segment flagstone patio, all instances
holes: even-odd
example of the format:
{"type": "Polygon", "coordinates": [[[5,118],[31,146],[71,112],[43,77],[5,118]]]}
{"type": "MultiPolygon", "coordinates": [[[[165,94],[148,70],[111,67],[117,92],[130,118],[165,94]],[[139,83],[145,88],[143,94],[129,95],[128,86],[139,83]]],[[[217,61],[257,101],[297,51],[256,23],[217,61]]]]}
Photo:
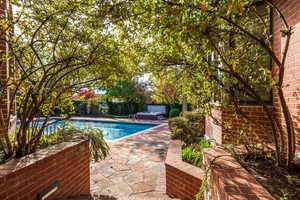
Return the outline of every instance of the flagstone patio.
{"type": "Polygon", "coordinates": [[[111,156],[105,160],[98,163],[91,163],[91,191],[94,196],[102,197],[101,199],[152,199],[172,199],[165,194],[165,178],[164,161],[168,145],[170,139],[170,135],[166,124],[163,124],[158,127],[147,131],[147,130],[140,134],[115,142],[109,143],[111,150],[111,156]]]}

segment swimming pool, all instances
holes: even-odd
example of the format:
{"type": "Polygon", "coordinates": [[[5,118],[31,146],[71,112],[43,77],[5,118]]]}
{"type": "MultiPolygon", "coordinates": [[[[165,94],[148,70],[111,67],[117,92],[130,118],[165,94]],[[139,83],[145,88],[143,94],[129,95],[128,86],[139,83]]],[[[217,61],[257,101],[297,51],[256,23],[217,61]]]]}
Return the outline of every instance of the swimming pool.
{"type": "MultiPolygon", "coordinates": [[[[52,124],[47,127],[46,132],[50,133],[61,126],[62,124],[67,122],[73,125],[77,128],[86,128],[90,127],[94,128],[101,129],[106,140],[115,140],[120,139],[127,136],[132,135],[141,131],[158,126],[157,124],[143,124],[139,123],[119,122],[104,121],[92,120],[84,120],[70,119],[72,120],[58,121],[52,124]]],[[[50,119],[49,122],[51,123],[55,121],[55,119],[50,119]]]]}

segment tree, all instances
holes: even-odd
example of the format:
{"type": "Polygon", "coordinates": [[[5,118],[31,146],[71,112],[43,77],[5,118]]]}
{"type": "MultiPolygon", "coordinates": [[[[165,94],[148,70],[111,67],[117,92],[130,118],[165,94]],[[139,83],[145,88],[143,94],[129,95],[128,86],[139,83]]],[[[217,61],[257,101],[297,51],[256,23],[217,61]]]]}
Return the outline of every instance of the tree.
{"type": "Polygon", "coordinates": [[[292,28],[287,22],[280,11],[272,1],[266,0],[257,1],[235,0],[216,0],[194,1],[184,0],[179,2],[170,0],[154,1],[144,1],[143,7],[147,14],[139,16],[140,23],[137,27],[145,37],[151,37],[153,41],[149,45],[148,53],[149,57],[145,59],[153,70],[161,71],[174,66],[184,76],[189,73],[191,82],[198,85],[192,87],[203,86],[208,90],[202,94],[190,89],[189,93],[198,97],[204,109],[211,110],[214,105],[202,103],[215,99],[223,106],[234,106],[236,112],[242,114],[246,120],[250,120],[248,116],[240,110],[239,103],[241,98],[253,99],[258,105],[261,105],[272,125],[272,135],[276,152],[276,160],[278,164],[289,166],[295,157],[295,135],[292,118],[283,93],[283,80],[289,43],[292,33],[292,28]],[[281,32],[285,42],[283,46],[283,54],[281,58],[275,54],[272,44],[272,37],[270,33],[270,20],[269,16],[272,9],[277,13],[282,20],[284,28],[281,32]],[[264,97],[272,91],[278,97],[284,117],[283,126],[268,107],[264,97]],[[152,31],[144,31],[150,27],[152,31]],[[216,59],[210,59],[213,54],[216,59]],[[273,62],[274,68],[270,67],[273,62]],[[285,141],[283,135],[287,136],[285,141]]]}
{"type": "Polygon", "coordinates": [[[159,78],[162,74],[161,74],[156,77],[154,77],[152,81],[153,91],[152,99],[157,103],[167,103],[174,106],[175,104],[179,104],[180,102],[180,95],[179,89],[177,89],[175,84],[172,84],[172,81],[176,81],[173,79],[172,78],[170,82],[167,78],[167,74],[163,80],[159,78]]]}
{"type": "Polygon", "coordinates": [[[139,84],[134,81],[119,80],[121,81],[116,81],[118,82],[114,85],[106,87],[107,95],[110,98],[114,98],[123,99],[125,102],[130,103],[144,103],[145,99],[145,98],[140,92],[139,87],[140,89],[139,84]]]}
{"type": "MultiPolygon", "coordinates": [[[[1,40],[7,43],[9,47],[8,58],[2,54],[1,59],[5,60],[14,58],[15,62],[14,71],[16,75],[0,86],[2,91],[10,90],[9,113],[4,117],[2,103],[0,107],[0,150],[5,159],[27,155],[35,151],[43,134],[44,129],[48,126],[47,121],[56,110],[72,110],[71,96],[77,91],[90,85],[99,80],[103,82],[130,74],[135,70],[130,67],[123,67],[126,58],[121,55],[127,49],[121,44],[125,42],[118,37],[117,29],[114,24],[122,24],[123,17],[128,16],[125,7],[119,2],[93,0],[88,2],[84,0],[76,1],[72,0],[62,1],[58,0],[50,1],[20,1],[16,0],[12,2],[19,8],[15,15],[14,19],[1,19],[1,40]],[[11,111],[16,101],[18,116],[21,123],[13,137],[9,135],[11,111]],[[38,119],[43,119],[41,126],[38,119]],[[15,26],[16,32],[12,33],[15,26]]],[[[0,97],[2,101],[3,92],[0,97]]]]}

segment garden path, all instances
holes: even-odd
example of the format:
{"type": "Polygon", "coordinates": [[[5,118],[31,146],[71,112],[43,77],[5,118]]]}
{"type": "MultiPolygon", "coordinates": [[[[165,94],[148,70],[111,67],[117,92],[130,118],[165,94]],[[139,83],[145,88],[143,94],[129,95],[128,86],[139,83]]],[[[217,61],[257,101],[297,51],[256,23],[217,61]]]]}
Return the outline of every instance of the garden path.
{"type": "Polygon", "coordinates": [[[165,178],[164,161],[170,138],[170,133],[166,124],[159,125],[159,127],[144,131],[143,133],[114,142],[110,142],[109,144],[111,148],[111,156],[105,160],[100,162],[91,164],[91,189],[94,199],[107,199],[111,200],[136,199],[163,199],[167,200],[172,199],[165,194],[165,178]]]}

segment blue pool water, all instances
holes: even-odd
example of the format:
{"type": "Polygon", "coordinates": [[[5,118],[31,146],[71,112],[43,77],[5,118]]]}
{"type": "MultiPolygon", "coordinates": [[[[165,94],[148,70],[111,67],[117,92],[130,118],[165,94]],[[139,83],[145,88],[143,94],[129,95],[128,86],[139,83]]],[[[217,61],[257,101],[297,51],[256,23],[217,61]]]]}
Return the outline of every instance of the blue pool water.
{"type": "MultiPolygon", "coordinates": [[[[58,121],[48,126],[46,130],[48,133],[53,131],[57,128],[59,128],[62,124],[67,122],[72,124],[73,125],[77,128],[86,128],[90,127],[94,128],[101,129],[103,133],[105,139],[110,140],[114,140],[119,139],[123,137],[128,136],[133,134],[153,127],[158,125],[152,124],[142,124],[134,123],[116,122],[85,120],[75,120],[71,119],[73,120],[59,121],[58,121]]],[[[49,120],[49,122],[53,122],[53,118],[52,120],[49,120]]]]}

